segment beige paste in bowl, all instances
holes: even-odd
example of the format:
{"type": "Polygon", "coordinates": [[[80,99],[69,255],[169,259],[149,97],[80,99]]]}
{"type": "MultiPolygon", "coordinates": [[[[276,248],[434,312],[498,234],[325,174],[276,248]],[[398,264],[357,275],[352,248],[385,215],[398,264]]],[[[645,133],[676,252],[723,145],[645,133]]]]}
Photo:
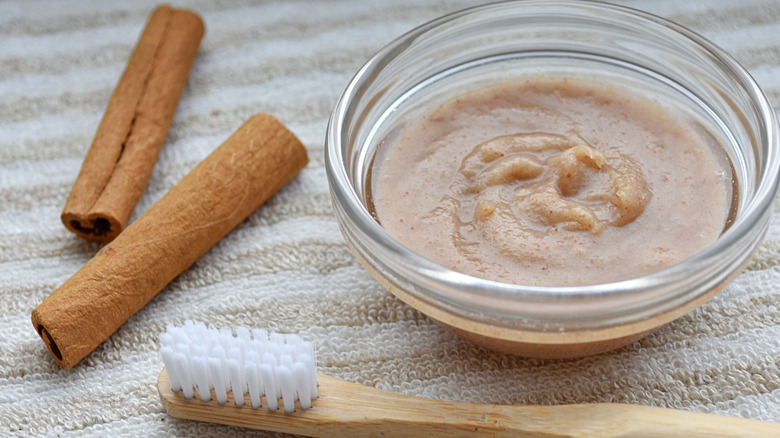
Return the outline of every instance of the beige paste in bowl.
{"type": "Polygon", "coordinates": [[[732,200],[732,176],[729,165],[706,144],[706,135],[680,120],[659,103],[614,86],[574,78],[531,78],[472,91],[445,103],[405,128],[375,163],[372,199],[375,216],[390,234],[413,251],[451,269],[485,279],[534,286],[573,286],[599,284],[637,277],[680,262],[714,241],[727,226],[732,200]]]}

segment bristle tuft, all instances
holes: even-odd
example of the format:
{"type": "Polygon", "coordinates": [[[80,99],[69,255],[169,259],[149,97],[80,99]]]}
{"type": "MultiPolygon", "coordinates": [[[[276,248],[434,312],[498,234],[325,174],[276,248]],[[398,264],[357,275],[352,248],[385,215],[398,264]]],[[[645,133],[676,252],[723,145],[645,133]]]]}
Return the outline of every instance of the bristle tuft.
{"type": "Polygon", "coordinates": [[[312,344],[295,335],[285,335],[241,327],[234,331],[209,327],[204,324],[187,321],[181,326],[168,325],[167,332],[160,336],[161,346],[160,352],[174,392],[182,392],[185,398],[192,399],[196,390],[202,401],[209,401],[213,397],[223,404],[229,401],[228,393],[232,392],[236,406],[244,406],[247,393],[252,408],[262,407],[264,395],[266,407],[270,410],[278,410],[281,397],[286,413],[294,412],[298,400],[301,409],[312,408],[312,400],[317,398],[315,352],[312,344]]]}

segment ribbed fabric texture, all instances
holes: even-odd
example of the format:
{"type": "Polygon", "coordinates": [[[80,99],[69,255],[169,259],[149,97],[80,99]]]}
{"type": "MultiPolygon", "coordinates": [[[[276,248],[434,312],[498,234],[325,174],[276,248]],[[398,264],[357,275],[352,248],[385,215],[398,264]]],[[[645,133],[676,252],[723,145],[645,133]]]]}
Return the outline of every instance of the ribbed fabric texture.
{"type": "MultiPolygon", "coordinates": [[[[328,114],[349,80],[367,58],[396,36],[434,17],[474,4],[468,1],[365,0],[303,1],[200,0],[173,5],[195,9],[205,20],[206,33],[160,159],[132,219],[137,218],[254,112],[273,113],[301,138],[312,160],[299,176],[172,283],[75,368],[65,371],[53,360],[30,323],[30,311],[90,259],[100,246],[80,240],[65,229],[58,218],[116,83],[155,3],[148,0],[125,2],[16,0],[0,2],[0,436],[265,436],[263,432],[177,420],[164,414],[155,385],[163,364],[158,352],[160,334],[168,323],[190,319],[222,326],[245,326],[298,334],[317,345],[319,371],[347,380],[420,397],[500,404],[549,404],[603,402],[636,403],[780,422],[780,213],[775,216],[764,244],[746,271],[710,303],[632,345],[611,353],[575,360],[538,360],[499,354],[463,341],[390,295],[363,270],[346,247],[333,216],[323,164],[323,145],[328,114]]],[[[635,0],[622,2],[683,24],[713,40],[743,63],[761,85],[776,108],[780,107],[780,4],[775,0],[727,0],[721,1],[635,0]]]]}

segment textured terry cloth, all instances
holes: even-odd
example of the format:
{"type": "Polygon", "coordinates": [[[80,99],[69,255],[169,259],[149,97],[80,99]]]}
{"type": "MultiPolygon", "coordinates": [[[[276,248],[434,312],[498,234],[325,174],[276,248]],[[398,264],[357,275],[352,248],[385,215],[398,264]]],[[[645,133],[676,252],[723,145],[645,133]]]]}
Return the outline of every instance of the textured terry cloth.
{"type": "MultiPolygon", "coordinates": [[[[323,163],[323,144],[329,111],[351,77],[368,57],[395,37],[425,21],[472,4],[468,1],[366,0],[304,1],[201,0],[173,5],[189,7],[202,14],[207,30],[166,143],[134,219],[149,207],[254,112],[271,112],[298,134],[310,152],[311,162],[302,174],[168,286],[156,298],[71,371],[59,368],[30,324],[30,311],[94,255],[100,245],[83,241],[66,230],[58,218],[116,82],[155,3],[148,0],[128,2],[13,0],[0,3],[0,436],[263,436],[262,432],[172,419],[164,413],[155,386],[162,364],[157,352],[159,335],[168,323],[192,319],[222,326],[242,325],[298,333],[317,344],[321,372],[358,383],[420,397],[500,404],[546,404],[608,402],[643,404],[780,422],[780,214],[776,215],[757,257],[736,281],[704,306],[628,347],[599,356],[569,360],[537,360],[491,352],[458,338],[387,293],[358,264],[343,241],[332,212],[323,163]]],[[[775,107],[780,109],[780,4],[775,0],[678,1],[632,0],[625,3],[686,25],[722,46],[744,64],[766,92],[775,107]]]]}

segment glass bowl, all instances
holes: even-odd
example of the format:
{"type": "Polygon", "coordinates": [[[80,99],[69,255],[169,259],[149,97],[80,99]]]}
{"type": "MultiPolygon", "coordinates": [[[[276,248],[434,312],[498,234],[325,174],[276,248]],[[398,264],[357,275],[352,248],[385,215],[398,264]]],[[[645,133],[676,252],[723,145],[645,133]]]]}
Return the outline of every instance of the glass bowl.
{"type": "Polygon", "coordinates": [[[624,7],[588,2],[546,1],[519,1],[484,5],[447,15],[421,26],[396,39],[370,58],[353,78],[334,108],[327,130],[326,167],[335,213],[347,244],[368,272],[398,298],[464,337],[489,348],[526,356],[554,358],[585,356],[620,347],[697,308],[720,291],[743,270],[767,231],[780,167],[777,120],[765,96],[743,67],[717,46],[685,28],[652,15],[624,7]],[[372,213],[371,196],[374,160],[382,151],[383,140],[393,136],[409,122],[460,92],[529,75],[570,75],[625,86],[675,109],[712,140],[714,147],[731,162],[734,193],[731,218],[718,239],[693,256],[660,271],[622,281],[577,287],[536,287],[490,281],[456,272],[414,253],[389,235],[372,213]]]}

